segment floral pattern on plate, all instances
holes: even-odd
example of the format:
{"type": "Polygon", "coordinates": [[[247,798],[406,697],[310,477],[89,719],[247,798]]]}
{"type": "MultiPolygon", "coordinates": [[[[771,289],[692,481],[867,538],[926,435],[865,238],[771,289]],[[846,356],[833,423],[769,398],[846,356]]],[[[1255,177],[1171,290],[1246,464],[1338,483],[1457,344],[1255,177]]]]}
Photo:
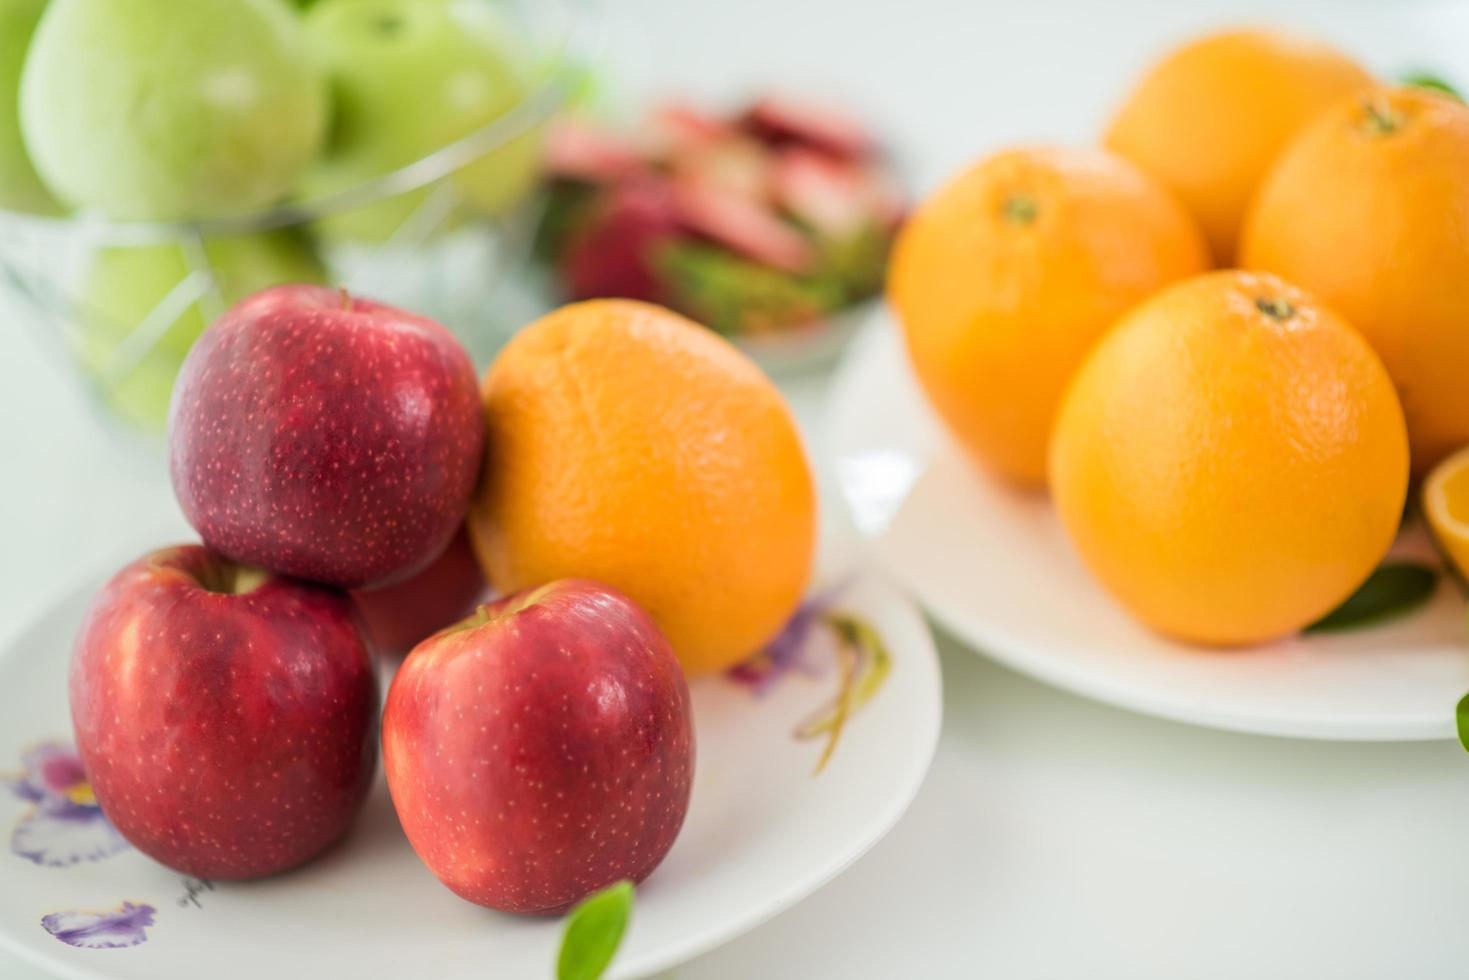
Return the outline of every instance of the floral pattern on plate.
{"type": "Polygon", "coordinates": [[[34,805],[18,821],[11,835],[10,846],[13,853],[44,867],[67,867],[83,861],[96,861],[124,850],[130,846],[105,817],[98,803],[75,751],[60,743],[45,743],[32,748],[22,756],[22,775],[4,780],[15,795],[34,805]]]}
{"type": "Polygon", "coordinates": [[[876,695],[889,675],[892,659],[880,634],[870,623],[856,615],[832,608],[845,586],[841,585],[818,594],[802,604],[777,636],[754,657],[728,671],[728,676],[761,696],[790,672],[815,677],[823,675],[828,664],[834,659],[840,670],[837,692],[829,702],[802,722],[793,733],[799,741],[825,737],[826,743],[812,775],[819,774],[831,758],[848,718],[876,695]]]}
{"type": "Polygon", "coordinates": [[[154,924],[155,907],[146,904],[124,901],[118,908],[101,911],[67,911],[54,913],[44,916],[41,921],[42,927],[60,941],[79,948],[94,949],[126,948],[139,945],[147,940],[146,928],[154,924]]]}

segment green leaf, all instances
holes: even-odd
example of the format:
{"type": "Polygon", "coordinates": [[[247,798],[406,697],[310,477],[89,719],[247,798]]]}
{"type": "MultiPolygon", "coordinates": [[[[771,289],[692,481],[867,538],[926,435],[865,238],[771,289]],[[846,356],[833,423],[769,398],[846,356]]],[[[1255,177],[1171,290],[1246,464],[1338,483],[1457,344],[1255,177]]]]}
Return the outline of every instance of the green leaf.
{"type": "Polygon", "coordinates": [[[1456,714],[1456,724],[1458,736],[1462,746],[1469,752],[1469,694],[1467,694],[1457,703],[1456,714]]]}
{"type": "Polygon", "coordinates": [[[1434,568],[1415,562],[1395,562],[1382,564],[1353,595],[1326,616],[1306,628],[1306,632],[1325,632],[1349,630],[1375,624],[1383,620],[1405,614],[1426,602],[1437,585],[1438,573],[1434,568]]]}
{"type": "Polygon", "coordinates": [[[1450,96],[1462,102],[1465,100],[1462,94],[1451,84],[1437,75],[1427,72],[1411,72],[1402,76],[1402,81],[1408,85],[1437,91],[1450,96]]]}
{"type": "Polygon", "coordinates": [[[597,980],[608,968],[620,944],[630,919],[633,905],[634,887],[632,881],[622,880],[586,898],[573,909],[568,916],[557,963],[557,980],[597,980]]]}

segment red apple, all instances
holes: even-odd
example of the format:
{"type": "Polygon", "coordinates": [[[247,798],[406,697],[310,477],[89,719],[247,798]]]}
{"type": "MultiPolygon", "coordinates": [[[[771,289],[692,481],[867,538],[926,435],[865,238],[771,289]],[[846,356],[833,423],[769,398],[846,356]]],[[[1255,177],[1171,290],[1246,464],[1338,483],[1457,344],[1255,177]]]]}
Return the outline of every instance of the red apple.
{"type": "Polygon", "coordinates": [[[299,285],[271,288],[241,301],[204,332],[187,357],[175,387],[169,425],[171,478],[183,512],[209,547],[234,560],[289,575],[352,589],[410,577],[443,551],[463,519],[480,466],[484,431],[475,370],[465,350],[447,330],[430,320],[324,287],[299,285]]]}
{"type": "Polygon", "coordinates": [[[377,683],[351,600],[343,593],[231,563],[199,546],[182,546],[150,554],[118,572],[94,600],[78,636],[70,672],[70,701],[77,746],[100,807],[122,835],[147,855],[183,873],[211,879],[247,879],[289,869],[315,856],[345,832],[367,793],[376,761],[377,683]]]}
{"type": "Polygon", "coordinates": [[[482,606],[476,615],[422,643],[409,654],[391,686],[383,719],[384,764],[395,808],[410,842],[428,867],[457,895],[503,912],[558,914],[589,894],[624,877],[641,882],[667,854],[685,818],[693,774],[694,748],[687,683],[668,642],[647,614],[623,595],[597,583],[567,579],[482,606]]]}
{"type": "Polygon", "coordinates": [[[485,596],[487,585],[466,533],[462,528],[444,552],[426,568],[406,581],[382,588],[352,593],[370,637],[379,651],[403,654],[426,637],[468,616],[485,596]]]}

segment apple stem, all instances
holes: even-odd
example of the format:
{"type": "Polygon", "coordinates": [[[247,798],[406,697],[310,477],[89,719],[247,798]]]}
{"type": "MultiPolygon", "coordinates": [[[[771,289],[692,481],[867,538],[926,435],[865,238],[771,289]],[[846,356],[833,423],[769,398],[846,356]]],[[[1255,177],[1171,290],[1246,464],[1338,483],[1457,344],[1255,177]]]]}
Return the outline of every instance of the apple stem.
{"type": "Polygon", "coordinates": [[[493,606],[496,604],[492,601],[480,604],[465,618],[445,628],[442,632],[451,633],[474,629],[488,624],[493,616],[493,606]]]}
{"type": "Polygon", "coordinates": [[[508,617],[538,603],[546,595],[553,590],[555,583],[549,583],[514,596],[504,597],[482,603],[466,618],[447,628],[443,632],[455,632],[483,627],[497,620],[508,617]]]}
{"type": "Polygon", "coordinates": [[[235,595],[241,595],[253,592],[265,583],[270,576],[269,572],[264,569],[252,566],[237,566],[227,591],[235,595]]]}
{"type": "Polygon", "coordinates": [[[349,312],[352,308],[352,298],[346,286],[344,285],[338,287],[342,305],[341,309],[349,312]]]}
{"type": "Polygon", "coordinates": [[[210,563],[198,570],[198,583],[209,592],[224,595],[241,595],[251,593],[266,583],[270,576],[269,572],[262,568],[220,560],[210,563]]]}

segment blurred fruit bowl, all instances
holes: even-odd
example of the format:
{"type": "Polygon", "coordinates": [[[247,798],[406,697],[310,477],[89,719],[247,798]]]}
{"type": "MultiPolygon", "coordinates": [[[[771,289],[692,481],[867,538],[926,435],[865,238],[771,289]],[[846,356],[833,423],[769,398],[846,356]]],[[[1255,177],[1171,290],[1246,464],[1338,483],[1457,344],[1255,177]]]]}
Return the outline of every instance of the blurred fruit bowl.
{"type": "MultiPolygon", "coordinates": [[[[596,45],[596,0],[316,0],[301,16],[302,29],[322,62],[331,105],[318,151],[276,203],[244,213],[223,212],[194,220],[123,220],[105,207],[73,199],[70,213],[51,201],[0,196],[0,305],[76,365],[111,414],[143,431],[162,432],[176,371],[199,333],[234,302],[259,289],[286,282],[328,283],[430,316],[456,332],[479,363],[485,363],[523,316],[505,276],[527,255],[544,203],[542,144],[546,124],[584,82],[596,45]]],[[[33,62],[49,28],[44,17],[28,59],[33,62]]],[[[106,139],[84,148],[102,158],[106,139]]],[[[19,72],[0,57],[0,75],[19,72]]]]}
{"type": "Polygon", "coordinates": [[[550,191],[535,250],[561,299],[619,297],[656,302],[672,308],[734,341],[769,369],[798,369],[828,360],[840,349],[871,300],[881,293],[889,249],[909,202],[889,154],[866,124],[836,106],[786,94],[762,96],[732,111],[716,112],[677,101],[654,108],[633,128],[617,128],[583,118],[563,118],[550,127],[545,145],[550,191]]]}

